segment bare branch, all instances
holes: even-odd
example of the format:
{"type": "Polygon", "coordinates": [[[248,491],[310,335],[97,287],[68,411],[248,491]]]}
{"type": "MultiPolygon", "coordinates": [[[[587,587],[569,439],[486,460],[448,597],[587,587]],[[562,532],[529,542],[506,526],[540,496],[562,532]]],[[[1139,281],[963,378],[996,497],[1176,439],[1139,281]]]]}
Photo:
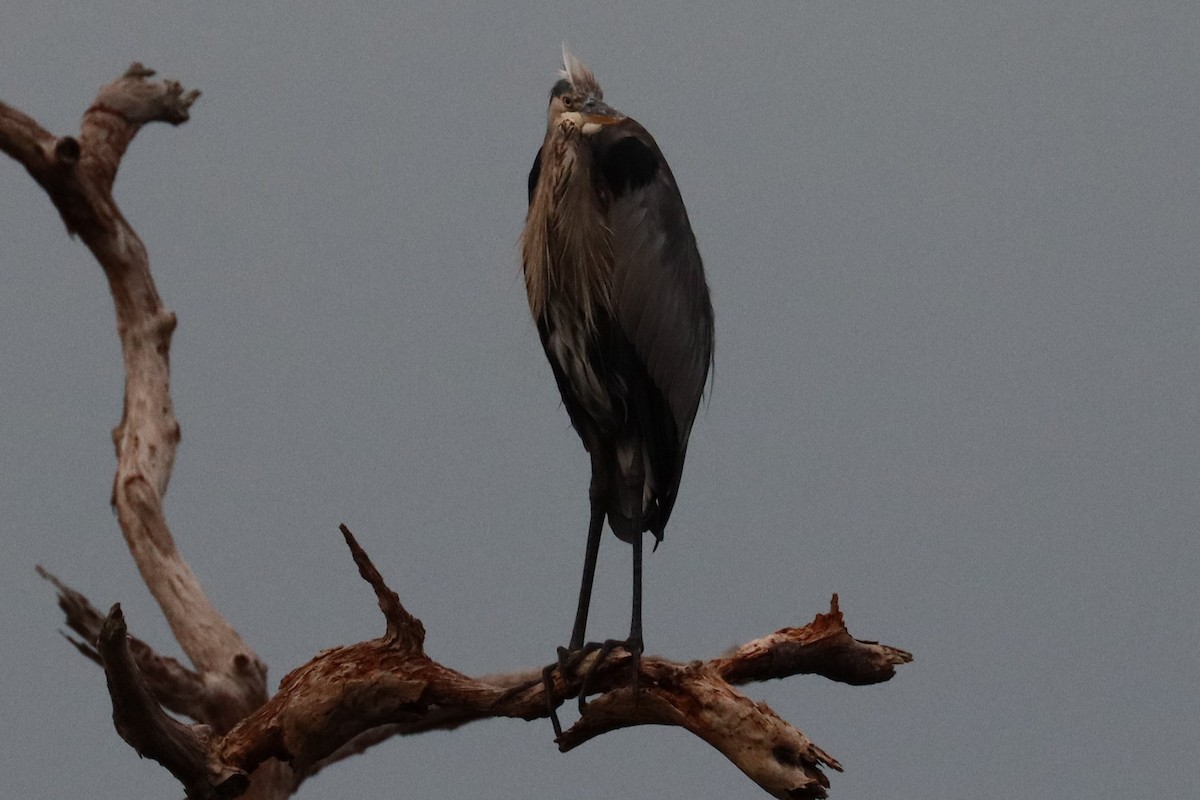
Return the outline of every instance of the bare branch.
{"type": "MultiPolygon", "coordinates": [[[[145,642],[135,637],[128,637],[128,646],[139,672],[145,680],[156,701],[168,710],[200,722],[221,718],[224,713],[219,707],[228,700],[225,691],[212,691],[202,675],[189,669],[174,658],[160,654],[145,642]]],[[[64,584],[56,577],[38,565],[37,573],[54,586],[58,594],[58,604],[65,616],[67,626],[78,635],[80,640],[64,635],[81,653],[98,664],[102,663],[95,646],[105,618],[83,594],[64,584]]]]}
{"type": "MultiPolygon", "coordinates": [[[[185,91],[177,81],[149,81],[154,73],[136,62],[118,79],[102,87],[83,117],[79,136],[55,137],[24,113],[0,103],[0,149],[21,163],[48,194],[71,234],[78,235],[103,267],[113,297],[125,371],[123,418],[112,433],[118,462],[111,497],[122,533],[142,577],[165,616],[178,643],[197,671],[193,673],[142,645],[139,662],[163,702],[210,725],[222,734],[266,699],[266,667],[209,600],[196,577],[177,550],[162,509],[180,434],[169,391],[169,347],[177,319],[162,303],[153,280],[145,246],[118,209],[111,192],[122,156],[143,124],[159,121],[177,125],[187,120],[199,91],[185,91]]],[[[81,652],[95,659],[91,646],[95,622],[77,605],[75,618],[84,641],[72,641],[81,652]]],[[[279,797],[295,783],[291,775],[278,769],[262,786],[260,797],[279,797]]]]}
{"type": "MultiPolygon", "coordinates": [[[[174,774],[195,777],[201,763],[207,775],[249,774],[259,769],[280,770],[284,761],[292,768],[280,779],[298,784],[316,772],[394,736],[454,728],[476,720],[494,717],[541,718],[549,714],[540,668],[474,679],[428,658],[411,633],[424,628],[408,613],[344,525],[342,532],[364,579],[372,585],[388,620],[388,630],[381,638],[325,651],[284,678],[276,695],[221,739],[208,739],[203,760],[189,750],[187,767],[167,764],[174,774]]],[[[784,628],[710,660],[678,663],[654,656],[640,660],[638,693],[629,688],[630,653],[617,649],[598,667],[589,684],[600,695],[588,703],[579,720],[558,739],[564,752],[600,735],[624,727],[649,724],[682,726],[717,749],[772,796],[782,798],[824,797],[829,784],[823,768],[842,769],[836,760],[762,703],[755,702],[730,685],[811,673],[853,683],[887,681],[898,664],[912,660],[904,651],[850,637],[834,596],[830,610],[803,627],[784,628]],[[880,653],[890,655],[887,664],[876,664],[880,653]]],[[[577,696],[595,658],[592,654],[569,673],[554,675],[555,705],[577,696]]],[[[174,735],[157,733],[149,740],[129,740],[139,752],[154,758],[163,746],[157,738],[174,735]]],[[[224,792],[242,785],[213,783],[207,791],[224,792]]],[[[189,796],[206,796],[194,785],[189,796]]],[[[155,716],[138,705],[137,714],[155,716]]]]}
{"type": "MultiPolygon", "coordinates": [[[[558,740],[564,752],[603,732],[644,723],[681,726],[713,745],[773,796],[783,798],[823,797],[828,783],[821,767],[840,769],[839,763],[763,704],[750,700],[727,683],[727,674],[744,683],[818,671],[840,680],[884,682],[894,674],[894,663],[871,672],[861,666],[879,650],[900,654],[904,651],[854,640],[847,632],[835,598],[830,613],[818,615],[808,626],[780,630],[715,659],[682,664],[659,658],[641,659],[638,694],[629,687],[630,653],[617,649],[598,668],[588,684],[602,695],[588,704],[579,721],[558,740]]],[[[276,695],[223,739],[218,760],[247,771],[267,757],[286,761],[303,777],[390,737],[452,727],[490,717],[540,718],[549,715],[540,669],[476,680],[440,664],[402,640],[387,634],[379,639],[327,650],[284,678],[276,695]]],[[[553,690],[556,704],[577,695],[594,659],[591,655],[569,674],[555,673],[553,690]]],[[[346,536],[362,572],[380,597],[395,598],[353,538],[346,536]]]]}
{"type": "Polygon", "coordinates": [[[371,585],[375,592],[381,609],[387,621],[386,640],[417,653],[423,652],[425,633],[422,623],[406,611],[396,593],[387,587],[382,577],[346,525],[342,524],[339,528],[351,552],[352,557],[362,577],[371,585]]]}
{"type": "Polygon", "coordinates": [[[207,725],[184,725],[162,711],[139,672],[128,647],[124,618],[119,604],[113,606],[100,631],[96,646],[104,665],[113,706],[113,719],[118,733],[140,754],[162,763],[183,785],[188,797],[194,800],[234,797],[243,794],[250,782],[244,772],[210,760],[212,732],[207,725]]]}
{"type": "Polygon", "coordinates": [[[828,766],[841,772],[840,764],[763,704],[754,702],[725,683],[708,664],[682,665],[651,659],[640,672],[652,681],[636,693],[630,688],[616,689],[589,703],[582,718],[559,739],[560,750],[567,751],[599,735],[619,728],[648,724],[681,726],[713,746],[773,797],[788,799],[825,797],[829,782],[820,767],[828,766]]]}
{"type": "Polygon", "coordinates": [[[35,120],[18,110],[0,102],[0,149],[25,167],[33,177],[41,182],[38,176],[45,174],[57,158],[54,149],[55,137],[39,125],[35,120]]]}
{"type": "Polygon", "coordinates": [[[98,664],[102,663],[95,645],[105,618],[90,602],[84,595],[61,582],[62,581],[39,565],[35,567],[38,575],[52,584],[55,588],[58,595],[58,606],[64,613],[68,627],[82,638],[77,640],[64,633],[63,636],[85,656],[98,664]]]}
{"type": "Polygon", "coordinates": [[[838,594],[833,594],[828,614],[818,614],[812,622],[802,628],[785,628],[736,648],[724,657],[714,660],[713,666],[726,681],[735,685],[801,674],[818,674],[832,680],[853,685],[866,685],[887,681],[894,675],[896,665],[912,662],[912,654],[900,649],[872,642],[853,639],[846,630],[839,606],[838,594]]]}
{"type": "Polygon", "coordinates": [[[179,431],[169,393],[169,345],[176,317],[163,306],[153,281],[145,247],[118,209],[111,192],[120,159],[137,132],[149,121],[184,122],[199,91],[185,92],[177,81],[147,81],[153,72],[136,63],[120,78],[101,88],[93,105],[84,114],[79,137],[56,138],[29,117],[0,104],[0,147],[23,164],[48,193],[70,231],[78,233],[105,270],[114,301],[126,373],[124,414],[113,435],[118,462],[112,498],[123,534],[143,578],[158,603],[185,653],[209,681],[225,683],[226,701],[222,718],[206,720],[223,730],[265,699],[265,667],[207,598],[199,582],[177,550],[162,511],[162,498],[169,482],[179,431]]]}

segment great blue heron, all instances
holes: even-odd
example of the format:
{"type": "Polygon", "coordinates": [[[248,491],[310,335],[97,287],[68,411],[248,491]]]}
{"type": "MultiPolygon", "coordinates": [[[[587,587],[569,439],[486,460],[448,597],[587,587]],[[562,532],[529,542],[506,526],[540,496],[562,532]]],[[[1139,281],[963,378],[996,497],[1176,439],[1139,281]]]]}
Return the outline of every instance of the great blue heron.
{"type": "Polygon", "coordinates": [[[521,240],[524,274],[531,311],[570,420],[591,457],[590,516],[584,568],[569,653],[583,651],[595,565],[605,518],[618,538],[633,545],[633,602],[629,639],[621,643],[633,654],[635,673],[642,650],[641,599],[643,532],[653,533],[657,548],[676,500],[689,436],[712,360],[714,328],[713,313],[701,260],[677,184],[655,140],[639,123],[606,105],[594,74],[564,48],[562,76],[550,93],[546,132],[528,179],[529,207],[521,240]]]}

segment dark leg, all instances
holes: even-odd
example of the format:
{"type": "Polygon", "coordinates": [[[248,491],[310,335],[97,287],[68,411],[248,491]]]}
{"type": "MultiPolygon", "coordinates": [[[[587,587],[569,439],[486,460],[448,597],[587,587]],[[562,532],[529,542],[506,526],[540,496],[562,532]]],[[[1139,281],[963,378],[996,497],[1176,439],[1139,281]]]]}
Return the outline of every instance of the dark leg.
{"type": "MultiPolygon", "coordinates": [[[[627,640],[607,640],[600,645],[597,654],[582,681],[578,697],[581,714],[587,705],[587,699],[593,679],[612,651],[619,646],[631,653],[632,675],[632,686],[636,697],[638,693],[640,673],[640,659],[644,649],[642,627],[642,574],[643,534],[638,534],[633,540],[633,591],[630,635],[627,640]]],[[[580,654],[588,653],[596,645],[588,645],[580,654]]]]}
{"type": "Polygon", "coordinates": [[[636,648],[636,655],[640,654],[642,647],[642,576],[643,534],[639,533],[633,541],[633,584],[632,615],[629,641],[632,648],[636,648]]]}
{"type": "MultiPolygon", "coordinates": [[[[548,712],[555,735],[556,740],[562,736],[563,731],[556,712],[558,702],[553,691],[553,674],[555,670],[560,668],[558,664],[552,664],[543,668],[542,679],[548,712]]],[[[562,657],[560,651],[560,662],[562,657]]]]}
{"type": "Polygon", "coordinates": [[[601,473],[597,469],[597,461],[593,456],[593,475],[590,490],[590,518],[584,565],[575,620],[568,648],[558,648],[558,663],[547,666],[543,671],[543,682],[549,715],[557,738],[563,734],[556,712],[558,702],[553,690],[553,673],[556,668],[564,678],[573,671],[575,666],[588,652],[584,645],[588,617],[600,542],[603,530],[605,515],[605,501],[601,473]]]}
{"type": "Polygon", "coordinates": [[[583,647],[600,541],[603,529],[604,519],[603,499],[597,496],[593,486],[593,495],[591,499],[591,512],[584,565],[576,616],[568,649],[572,653],[578,651],[583,647]]]}
{"type": "Polygon", "coordinates": [[[638,697],[640,658],[644,649],[642,627],[642,574],[643,534],[638,534],[633,543],[633,591],[631,629],[627,646],[632,655],[633,679],[634,698],[638,697]]]}

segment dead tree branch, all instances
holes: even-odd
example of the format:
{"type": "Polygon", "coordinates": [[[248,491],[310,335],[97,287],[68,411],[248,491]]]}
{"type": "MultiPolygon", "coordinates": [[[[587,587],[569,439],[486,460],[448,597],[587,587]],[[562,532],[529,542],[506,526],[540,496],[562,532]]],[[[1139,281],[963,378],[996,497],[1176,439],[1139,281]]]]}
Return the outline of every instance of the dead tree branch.
{"type": "Polygon", "coordinates": [[[102,627],[96,645],[104,667],[113,707],[114,724],[120,736],[142,756],[151,758],[163,765],[183,784],[188,797],[194,800],[240,796],[250,784],[246,773],[209,760],[213,735],[211,727],[202,724],[186,725],[167,715],[155,700],[147,684],[141,675],[129,648],[123,614],[119,604],[113,606],[102,627]]]}
{"type": "MultiPolygon", "coordinates": [[[[177,81],[152,81],[153,71],[135,63],[118,79],[102,87],[83,116],[79,136],[54,136],[26,114],[0,102],[0,149],[21,163],[50,196],[70,234],[79,236],[103,267],[114,301],[125,371],[123,417],[112,433],[118,463],[111,498],[122,533],[142,577],[165,616],[178,643],[197,671],[174,669],[161,659],[160,679],[181,682],[170,693],[189,696],[188,711],[221,734],[266,700],[266,667],[209,600],[198,579],[177,550],[161,506],[167,488],[180,435],[169,392],[169,347],[177,319],[162,303],[152,278],[148,256],[142,241],[122,215],[112,195],[113,183],[126,148],[144,124],[158,121],[178,125],[186,121],[199,90],[185,91],[177,81]]],[[[91,634],[83,634],[86,654],[91,634]]]]}
{"type": "MultiPolygon", "coordinates": [[[[222,718],[227,712],[212,705],[221,699],[209,691],[202,674],[188,668],[177,660],[159,653],[146,642],[131,636],[126,642],[134,662],[155,700],[168,711],[198,721],[222,718]]],[[[82,654],[98,664],[104,665],[96,646],[106,619],[81,593],[62,583],[58,578],[39,566],[36,572],[54,586],[58,594],[58,604],[65,616],[67,625],[79,638],[63,635],[82,654]]]]}
{"type": "Polygon", "coordinates": [[[139,754],[155,759],[173,773],[193,800],[242,796],[262,800],[290,796],[305,777],[390,737],[451,728],[491,716],[535,720],[583,690],[584,676],[593,699],[557,741],[564,752],[608,731],[643,724],[678,725],[710,743],[775,798],[824,797],[829,784],[823,768],[841,769],[839,763],[767,707],[741,694],[734,685],[811,673],[854,685],[887,681],[911,656],[902,650],[851,638],[834,597],[829,611],[801,628],[784,628],[707,661],[679,663],[652,656],[640,660],[636,693],[630,685],[631,654],[617,648],[596,667],[597,653],[553,674],[550,703],[540,669],[474,679],[434,661],[423,651],[425,628],[404,607],[346,527],[341,529],[362,577],[372,586],[387,624],[382,638],[327,650],[285,676],[275,696],[266,698],[266,667],[209,600],[174,544],[162,507],[180,434],[169,392],[169,347],[176,320],[157,295],[145,247],[114,203],[112,189],[122,155],[143,124],[158,121],[181,125],[199,94],[173,81],[150,81],[153,72],[135,63],[122,77],[103,87],[84,115],[79,136],[56,137],[23,113],[0,102],[0,149],[21,163],[49,195],[72,235],[79,235],[103,267],[113,296],[125,368],[124,412],[112,435],[118,461],[111,500],[129,550],[193,669],[128,636],[119,604],[102,616],[85,597],[38,568],[56,588],[75,648],[104,667],[118,732],[139,754]],[[189,725],[174,719],[163,708],[197,721],[189,725]]]}
{"type": "MultiPolygon", "coordinates": [[[[530,720],[549,716],[540,669],[475,679],[435,662],[423,652],[424,627],[408,613],[347,529],[341,528],[362,576],[374,589],[387,624],[382,637],[325,651],[284,678],[275,696],[221,738],[209,738],[195,726],[161,733],[147,752],[145,742],[130,742],[143,753],[162,761],[196,798],[233,796],[241,785],[229,776],[245,775],[272,759],[288,763],[298,776],[308,776],[328,764],[364,750],[392,736],[452,728],[484,718],[507,717],[530,720]],[[196,776],[209,776],[210,784],[195,784],[196,776]],[[174,760],[159,757],[165,748],[174,760]]],[[[833,597],[830,610],[803,627],[781,629],[711,660],[680,663],[653,656],[641,659],[637,694],[629,685],[630,654],[618,650],[600,666],[588,685],[600,695],[586,705],[578,721],[557,741],[564,752],[608,731],[644,724],[672,725],[684,728],[716,748],[772,796],[780,798],[825,797],[829,782],[822,768],[842,769],[838,762],[764,704],[753,701],[731,685],[812,673],[851,684],[878,683],[892,678],[896,666],[912,659],[902,650],[852,638],[833,597]]],[[[573,672],[555,674],[555,704],[577,696],[591,663],[585,659],[573,672]]],[[[159,731],[158,710],[141,703],[125,714],[127,726],[159,731]]]]}

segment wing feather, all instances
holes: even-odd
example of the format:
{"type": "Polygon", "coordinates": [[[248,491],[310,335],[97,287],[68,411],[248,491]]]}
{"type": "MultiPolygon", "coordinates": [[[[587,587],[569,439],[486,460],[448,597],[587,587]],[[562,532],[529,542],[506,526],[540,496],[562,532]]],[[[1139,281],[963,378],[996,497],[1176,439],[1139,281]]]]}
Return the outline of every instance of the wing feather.
{"type": "Polygon", "coordinates": [[[645,419],[650,439],[668,429],[675,435],[674,447],[660,446],[650,454],[659,478],[661,523],[665,524],[676,495],[690,431],[706,383],[713,352],[714,315],[699,253],[675,179],[651,135],[637,123],[628,119],[596,135],[593,152],[607,183],[607,220],[610,231],[613,263],[612,282],[612,315],[666,406],[656,413],[670,413],[671,421],[645,419]]]}
{"type": "Polygon", "coordinates": [[[713,350],[713,311],[698,249],[675,179],[651,135],[633,120],[625,120],[597,141],[597,153],[611,193],[607,214],[613,254],[613,313],[658,388],[663,392],[685,439],[706,383],[713,350]]]}

